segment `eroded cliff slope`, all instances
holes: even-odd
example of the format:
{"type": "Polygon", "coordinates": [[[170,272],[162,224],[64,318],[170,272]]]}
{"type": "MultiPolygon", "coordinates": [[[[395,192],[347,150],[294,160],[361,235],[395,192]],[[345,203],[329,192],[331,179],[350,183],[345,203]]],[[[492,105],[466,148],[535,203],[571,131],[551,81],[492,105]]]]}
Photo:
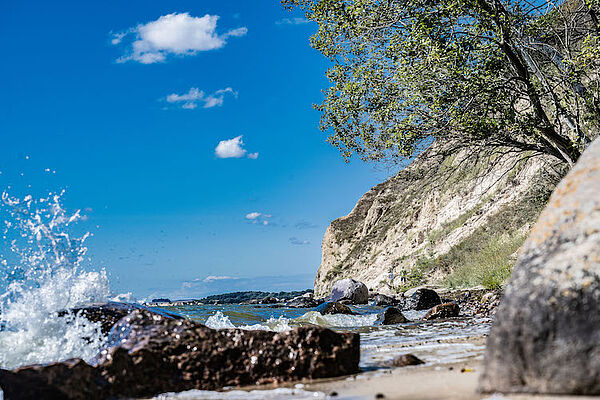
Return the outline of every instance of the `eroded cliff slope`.
{"type": "Polygon", "coordinates": [[[333,221],[326,231],[322,244],[322,260],[315,279],[315,295],[328,296],[333,282],[339,279],[351,277],[362,281],[371,289],[384,293],[396,293],[416,285],[427,283],[444,283],[450,286],[497,285],[507,277],[514,261],[515,254],[561,176],[562,172],[552,159],[526,154],[503,152],[476,156],[465,151],[449,155],[434,155],[435,149],[430,149],[395,176],[373,188],[360,199],[350,214],[333,221]]]}

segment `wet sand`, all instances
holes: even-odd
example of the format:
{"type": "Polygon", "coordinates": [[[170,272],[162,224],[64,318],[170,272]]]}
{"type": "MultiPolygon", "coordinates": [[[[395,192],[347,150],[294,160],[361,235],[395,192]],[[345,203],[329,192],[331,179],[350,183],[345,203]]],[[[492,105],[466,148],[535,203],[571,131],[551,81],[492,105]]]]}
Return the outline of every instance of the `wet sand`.
{"type": "Polygon", "coordinates": [[[390,370],[368,372],[342,379],[309,383],[304,385],[304,390],[322,392],[329,395],[331,399],[350,399],[357,400],[377,398],[399,400],[532,400],[570,400],[599,399],[600,397],[576,396],[556,396],[479,394],[476,390],[481,367],[481,361],[473,361],[465,363],[440,366],[424,366],[397,368],[390,370]]]}

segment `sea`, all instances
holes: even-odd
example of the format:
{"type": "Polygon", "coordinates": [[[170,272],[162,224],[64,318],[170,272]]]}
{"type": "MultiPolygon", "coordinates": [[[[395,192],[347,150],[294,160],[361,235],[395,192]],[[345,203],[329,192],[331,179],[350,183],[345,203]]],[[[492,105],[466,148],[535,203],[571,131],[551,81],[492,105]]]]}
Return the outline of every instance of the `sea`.
{"type": "MultiPolygon", "coordinates": [[[[92,360],[109,340],[102,334],[99,325],[77,315],[58,317],[57,313],[82,305],[110,301],[134,302],[129,294],[113,294],[107,273],[102,269],[94,269],[92,260],[88,257],[86,243],[90,235],[77,224],[83,219],[79,211],[69,212],[62,207],[62,192],[35,199],[31,195],[20,198],[3,191],[0,201],[1,232],[0,267],[0,368],[11,369],[24,365],[54,362],[72,358],[92,360]]],[[[492,321],[486,318],[465,318],[434,322],[422,322],[423,311],[406,311],[405,316],[413,322],[384,326],[377,323],[377,318],[384,308],[369,305],[351,306],[356,315],[323,315],[312,309],[287,307],[280,305],[240,305],[192,305],[164,307],[166,311],[172,311],[216,329],[238,328],[252,330],[286,331],[299,326],[316,325],[339,331],[360,333],[361,347],[360,368],[366,372],[389,368],[390,361],[401,354],[411,353],[425,361],[426,365],[450,364],[482,358],[483,344],[465,339],[487,335],[492,321]]],[[[276,389],[243,391],[234,389],[220,392],[194,391],[159,395],[158,399],[264,399],[326,398],[326,394],[306,391],[296,386],[276,389]]]]}

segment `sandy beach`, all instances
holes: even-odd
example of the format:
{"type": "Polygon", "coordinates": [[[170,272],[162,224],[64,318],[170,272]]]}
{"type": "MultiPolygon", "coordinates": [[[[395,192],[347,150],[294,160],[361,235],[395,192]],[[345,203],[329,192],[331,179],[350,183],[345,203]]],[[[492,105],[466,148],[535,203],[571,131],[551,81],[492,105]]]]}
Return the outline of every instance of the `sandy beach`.
{"type": "Polygon", "coordinates": [[[536,399],[553,400],[597,399],[600,397],[578,396],[557,396],[482,394],[477,393],[477,384],[481,368],[481,361],[471,361],[473,362],[440,366],[427,366],[396,368],[390,370],[367,372],[343,379],[316,382],[304,385],[305,390],[323,392],[336,399],[370,399],[379,398],[399,400],[524,400],[536,399]]]}

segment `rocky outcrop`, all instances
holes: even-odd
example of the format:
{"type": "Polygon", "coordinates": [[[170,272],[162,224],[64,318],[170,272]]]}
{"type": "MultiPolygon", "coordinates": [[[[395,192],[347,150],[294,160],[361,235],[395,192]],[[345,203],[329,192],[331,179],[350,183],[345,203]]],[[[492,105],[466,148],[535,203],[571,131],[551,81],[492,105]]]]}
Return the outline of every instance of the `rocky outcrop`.
{"type": "Polygon", "coordinates": [[[0,370],[0,384],[6,399],[53,399],[130,398],[149,397],[161,393],[196,389],[215,390],[223,387],[298,380],[304,378],[326,378],[358,372],[359,352],[359,335],[352,333],[338,333],[320,327],[302,327],[287,332],[247,331],[238,329],[214,330],[190,320],[173,320],[142,310],[138,310],[120,320],[113,331],[121,335],[118,346],[110,347],[102,352],[94,365],[90,365],[81,360],[71,360],[54,364],[23,367],[12,371],[0,370]]]}
{"type": "Polygon", "coordinates": [[[450,318],[458,317],[460,310],[459,306],[455,303],[450,302],[448,303],[441,304],[434,307],[427,312],[423,318],[423,320],[430,320],[450,318]]]}
{"type": "Polygon", "coordinates": [[[494,323],[489,336],[484,361],[484,370],[480,379],[480,389],[485,392],[524,392],[589,395],[600,395],[600,141],[596,140],[584,153],[575,166],[557,187],[523,247],[518,262],[497,311],[494,323]]]}
{"type": "Polygon", "coordinates": [[[354,279],[346,278],[335,282],[332,288],[331,295],[331,301],[347,301],[351,304],[365,304],[368,302],[369,294],[368,290],[365,284],[354,279]]]}
{"type": "Polygon", "coordinates": [[[332,222],[323,238],[321,263],[315,279],[315,296],[322,297],[329,295],[334,281],[345,278],[353,278],[365,283],[369,289],[385,294],[395,294],[399,288],[407,284],[438,283],[451,274],[456,266],[464,263],[442,262],[431,268],[431,261],[458,248],[475,266],[482,246],[502,245],[507,262],[515,263],[510,257],[521,244],[558,179],[548,166],[553,161],[540,157],[530,158],[502,152],[472,157],[465,152],[447,154],[432,148],[395,176],[376,186],[364,195],[349,214],[332,222]]]}

